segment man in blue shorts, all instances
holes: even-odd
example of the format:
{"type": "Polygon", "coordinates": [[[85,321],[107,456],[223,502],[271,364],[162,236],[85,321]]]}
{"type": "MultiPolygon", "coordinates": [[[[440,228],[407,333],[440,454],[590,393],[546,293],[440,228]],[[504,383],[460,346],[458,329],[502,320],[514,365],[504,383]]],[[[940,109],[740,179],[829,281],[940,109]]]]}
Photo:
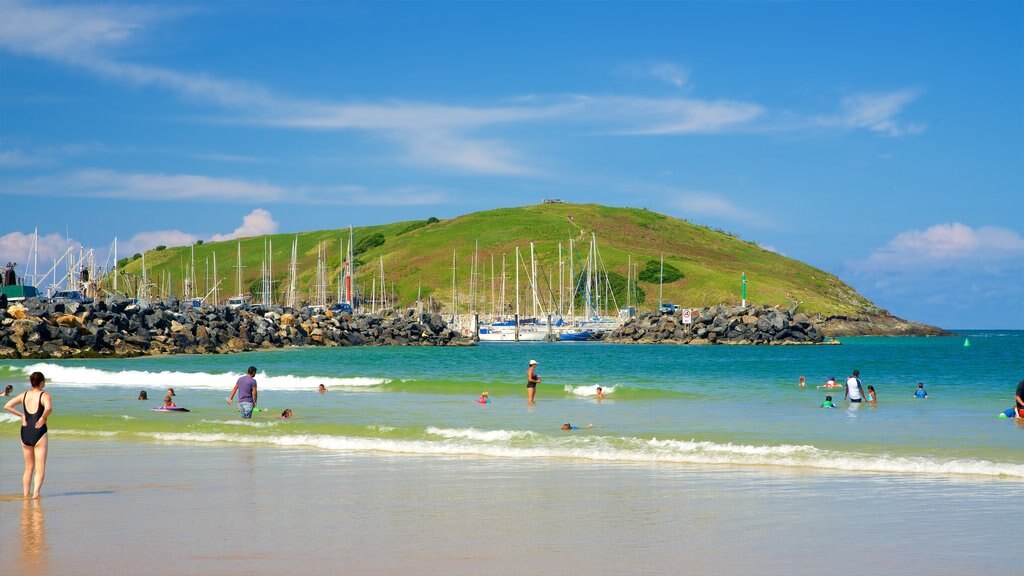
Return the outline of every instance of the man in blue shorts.
{"type": "Polygon", "coordinates": [[[247,371],[246,375],[239,378],[236,383],[230,395],[227,399],[228,404],[232,404],[232,400],[238,393],[238,404],[239,410],[243,419],[250,419],[257,402],[257,383],[254,377],[257,370],[255,366],[250,366],[247,371]]]}

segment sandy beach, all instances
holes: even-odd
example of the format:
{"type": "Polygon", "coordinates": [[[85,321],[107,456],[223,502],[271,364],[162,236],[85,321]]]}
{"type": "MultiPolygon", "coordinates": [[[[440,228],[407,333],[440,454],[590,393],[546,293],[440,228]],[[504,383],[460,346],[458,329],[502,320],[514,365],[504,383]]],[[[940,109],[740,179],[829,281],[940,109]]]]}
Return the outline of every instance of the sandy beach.
{"type": "MultiPolygon", "coordinates": [[[[17,573],[47,574],[254,575],[302,572],[312,574],[780,574],[984,574],[1006,569],[1023,530],[1009,508],[1024,495],[1024,483],[994,480],[827,473],[710,466],[645,466],[543,460],[510,463],[496,458],[353,454],[254,446],[144,444],[60,438],[53,443],[43,499],[28,503],[6,490],[0,503],[0,532],[7,560],[16,560],[17,573]]],[[[8,489],[20,485],[20,452],[9,437],[0,451],[0,484],[8,489]]]]}

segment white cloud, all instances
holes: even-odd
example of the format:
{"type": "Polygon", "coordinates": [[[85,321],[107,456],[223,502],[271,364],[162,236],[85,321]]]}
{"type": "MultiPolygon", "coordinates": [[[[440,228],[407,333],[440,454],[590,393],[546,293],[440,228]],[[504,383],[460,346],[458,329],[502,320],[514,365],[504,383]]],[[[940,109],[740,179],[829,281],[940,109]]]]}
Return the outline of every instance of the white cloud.
{"type": "Polygon", "coordinates": [[[737,205],[728,199],[716,194],[698,191],[679,191],[672,195],[672,204],[682,212],[681,216],[690,220],[693,214],[707,217],[715,217],[749,223],[758,223],[759,219],[756,213],[737,205]]]}
{"type": "Polygon", "coordinates": [[[616,133],[627,135],[657,135],[719,133],[748,125],[763,115],[766,110],[757,104],[724,100],[714,101],[680,98],[659,99],[624,97],[604,97],[590,100],[586,112],[586,120],[600,119],[602,123],[610,125],[616,133]]]}
{"type": "MultiPolygon", "coordinates": [[[[738,130],[792,130],[795,126],[768,126],[766,108],[756,103],[724,99],[662,98],[563,95],[521,97],[509,103],[479,106],[400,101],[368,102],[320,102],[278,94],[265,87],[197,72],[173,70],[124,60],[118,56],[152,38],[152,28],[181,14],[180,9],[165,6],[94,6],[8,2],[2,3],[5,25],[0,27],[0,49],[55,61],[108,78],[138,86],[159,87],[191,100],[228,109],[234,117],[221,117],[218,121],[296,129],[364,132],[396,146],[395,160],[412,165],[464,173],[527,176],[542,173],[526,150],[493,132],[503,126],[537,123],[572,125],[581,123],[591,133],[641,136],[721,133],[738,130]]],[[[842,114],[812,119],[809,124],[845,129],[865,129],[892,136],[921,131],[924,126],[900,123],[895,117],[917,96],[912,90],[882,94],[860,94],[844,99],[842,114]]],[[[185,176],[139,175],[132,188],[152,186],[157,197],[176,197],[172,190],[193,189],[200,195],[270,201],[283,190],[258,185],[185,176]]],[[[689,71],[666,61],[633,66],[631,73],[651,77],[679,88],[688,88],[689,71]]],[[[115,198],[126,190],[102,181],[115,198]]],[[[98,173],[91,175],[100,182],[111,175],[98,173]]]]}
{"type": "Polygon", "coordinates": [[[278,229],[278,223],[274,221],[270,212],[263,209],[255,209],[244,217],[242,225],[229,234],[216,234],[210,237],[210,241],[225,241],[234,239],[275,233],[278,229]]]}
{"type": "Polygon", "coordinates": [[[215,178],[199,175],[182,174],[174,175],[162,174],[128,173],[96,169],[78,171],[67,174],[41,177],[30,181],[10,185],[9,189],[0,192],[41,195],[79,196],[139,200],[178,200],[201,199],[207,201],[267,202],[284,200],[290,196],[286,189],[276,186],[233,179],[215,178]]]}
{"type": "Polygon", "coordinates": [[[682,88],[686,85],[689,77],[689,72],[672,63],[655,63],[650,66],[650,74],[654,77],[666,83],[677,87],[682,88]]]}
{"type": "Polygon", "coordinates": [[[668,62],[650,62],[646,63],[637,63],[620,66],[614,71],[621,76],[637,78],[653,78],[670,85],[679,88],[686,88],[689,78],[689,71],[675,64],[668,62]]]}
{"type": "Polygon", "coordinates": [[[912,90],[901,90],[896,92],[869,94],[858,94],[846,97],[841,102],[842,114],[818,118],[818,123],[823,126],[832,127],[841,127],[849,129],[864,129],[894,137],[922,132],[925,128],[924,124],[911,124],[899,122],[896,117],[902,112],[903,108],[917,99],[917,92],[912,90]]]}
{"type": "Polygon", "coordinates": [[[286,188],[270,184],[195,175],[183,175],[124,173],[107,170],[83,170],[67,174],[42,177],[26,181],[8,183],[0,190],[0,194],[25,194],[37,196],[60,196],[162,201],[171,200],[201,200],[209,202],[264,203],[287,202],[319,205],[334,204],[377,206],[422,205],[439,204],[447,201],[447,193],[432,187],[409,186],[376,190],[354,185],[286,188]]]}
{"type": "MultiPolygon", "coordinates": [[[[34,234],[17,232],[10,232],[0,237],[0,265],[12,262],[19,264],[17,269],[19,276],[25,275],[26,271],[42,274],[51,269],[55,258],[61,258],[70,246],[76,256],[81,247],[80,243],[56,233],[40,235],[38,239],[36,254],[31,254],[34,234]],[[31,255],[33,262],[27,261],[31,255]],[[35,266],[38,261],[38,270],[35,266]]],[[[58,270],[58,274],[63,271],[58,270]]]]}
{"type": "Polygon", "coordinates": [[[171,247],[189,245],[194,243],[200,238],[195,235],[177,230],[166,230],[162,231],[150,231],[137,233],[129,240],[119,244],[119,258],[151,250],[158,246],[164,246],[171,247]]]}
{"type": "Polygon", "coordinates": [[[960,223],[937,224],[923,231],[913,230],[899,234],[884,247],[875,251],[865,260],[850,264],[853,269],[860,272],[879,272],[912,269],[938,269],[952,267],[967,267],[981,271],[1001,269],[999,262],[1008,262],[1015,266],[1024,261],[1024,237],[1015,231],[996,227],[982,227],[975,229],[960,223]]]}
{"type": "Polygon", "coordinates": [[[0,167],[12,168],[42,164],[47,163],[44,159],[24,153],[20,150],[7,150],[5,151],[0,151],[0,167]]]}

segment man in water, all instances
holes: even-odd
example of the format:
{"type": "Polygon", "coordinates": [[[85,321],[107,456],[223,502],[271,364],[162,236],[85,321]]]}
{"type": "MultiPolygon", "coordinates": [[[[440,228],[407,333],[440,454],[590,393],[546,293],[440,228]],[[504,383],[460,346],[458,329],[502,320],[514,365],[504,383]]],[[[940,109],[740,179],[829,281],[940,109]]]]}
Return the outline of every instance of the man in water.
{"type": "Polygon", "coordinates": [[[915,398],[927,398],[928,396],[927,392],[924,389],[923,383],[919,383],[917,389],[914,394],[915,398]]]}
{"type": "Polygon", "coordinates": [[[857,403],[861,403],[864,394],[862,385],[859,376],[859,370],[855,369],[852,374],[848,379],[846,385],[846,391],[844,397],[850,400],[850,402],[857,403]]]}
{"type": "Polygon", "coordinates": [[[246,375],[239,378],[236,383],[230,395],[227,399],[227,403],[230,405],[237,392],[238,396],[238,404],[239,410],[243,419],[250,419],[257,402],[257,383],[254,377],[257,370],[255,366],[250,366],[247,371],[246,375]]]}
{"type": "Polygon", "coordinates": [[[1017,418],[1024,419],[1024,380],[1020,380],[1018,384],[1016,390],[1016,407],[1015,414],[1017,418]]]}
{"type": "Polygon", "coordinates": [[[537,384],[541,381],[541,377],[536,372],[537,361],[531,359],[529,362],[529,367],[527,373],[528,404],[532,405],[535,404],[535,393],[537,384]]]}

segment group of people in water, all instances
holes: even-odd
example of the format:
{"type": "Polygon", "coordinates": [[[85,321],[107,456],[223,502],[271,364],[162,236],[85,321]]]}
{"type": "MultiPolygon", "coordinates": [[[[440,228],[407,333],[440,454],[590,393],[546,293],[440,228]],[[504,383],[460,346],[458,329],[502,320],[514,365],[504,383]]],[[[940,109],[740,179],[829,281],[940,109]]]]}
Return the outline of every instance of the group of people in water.
{"type": "MultiPolygon", "coordinates": [[[[29,375],[29,390],[15,396],[5,404],[4,409],[21,420],[21,441],[25,466],[23,476],[23,498],[38,499],[45,476],[48,443],[47,420],[53,410],[52,396],[45,390],[46,380],[43,374],[37,371],[29,375]]],[[[238,408],[243,419],[251,418],[258,399],[257,383],[255,379],[256,367],[250,365],[245,375],[239,378],[226,400],[229,406],[237,395],[238,408]]],[[[873,386],[868,385],[866,393],[859,378],[859,370],[854,370],[846,382],[844,398],[853,403],[868,402],[873,404],[877,402],[877,395],[873,386]]],[[[536,385],[542,380],[536,371],[537,361],[530,359],[527,372],[527,392],[528,404],[535,404],[536,385]]],[[[1006,411],[1005,416],[1024,420],[1024,379],[1017,383],[1014,407],[1006,411]]],[[[164,401],[164,408],[177,408],[173,399],[176,395],[173,388],[168,388],[164,401]]],[[[929,396],[920,382],[914,394],[915,398],[924,399],[929,396]]],[[[491,404],[489,393],[484,391],[476,402],[482,404],[491,404]]],[[[820,406],[824,408],[836,408],[830,394],[820,406]]],[[[839,388],[833,376],[820,388],[839,388]]],[[[14,385],[7,385],[0,396],[11,396],[14,385]]],[[[284,409],[280,416],[285,419],[293,417],[292,409],[284,409]]],[[[561,430],[574,430],[582,428],[565,422],[561,430]]],[[[602,387],[598,386],[595,394],[599,400],[604,398],[602,387]]],[[[147,400],[149,395],[143,390],[139,392],[138,400],[147,400]]],[[[321,383],[316,390],[323,395],[328,389],[321,383]]],[[[806,386],[806,378],[800,375],[799,386],[806,386]]]]}
{"type": "MultiPolygon", "coordinates": [[[[837,383],[834,376],[830,376],[824,385],[817,386],[817,388],[831,389],[836,388],[845,388],[844,399],[854,403],[860,403],[865,401],[873,405],[877,403],[877,393],[873,385],[868,385],[865,391],[859,377],[859,370],[855,369],[847,380],[845,386],[837,383]]],[[[928,396],[923,383],[918,383],[918,387],[914,394],[914,398],[927,398],[928,396]]],[[[826,408],[837,408],[831,395],[827,395],[819,407],[826,408]]],[[[799,387],[806,387],[806,376],[799,376],[799,387]]],[[[1020,398],[1018,394],[1018,403],[1020,398]]]]}

